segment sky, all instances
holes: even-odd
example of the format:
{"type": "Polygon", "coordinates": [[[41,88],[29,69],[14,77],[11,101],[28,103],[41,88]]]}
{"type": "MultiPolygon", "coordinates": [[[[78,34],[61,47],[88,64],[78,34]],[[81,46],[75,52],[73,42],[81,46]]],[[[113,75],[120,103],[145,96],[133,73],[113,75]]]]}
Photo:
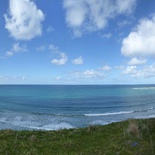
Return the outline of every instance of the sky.
{"type": "Polygon", "coordinates": [[[43,0],[1,0],[0,5],[0,84],[154,84],[155,82],[155,0],[43,0]]]}

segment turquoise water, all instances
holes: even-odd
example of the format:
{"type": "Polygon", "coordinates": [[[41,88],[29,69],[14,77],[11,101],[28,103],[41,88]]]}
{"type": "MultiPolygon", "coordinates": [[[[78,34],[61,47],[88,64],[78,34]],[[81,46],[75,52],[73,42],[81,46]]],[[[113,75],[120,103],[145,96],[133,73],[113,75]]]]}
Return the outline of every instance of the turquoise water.
{"type": "Polygon", "coordinates": [[[75,128],[84,127],[92,125],[102,125],[114,122],[125,120],[131,118],[148,118],[155,117],[155,85],[113,85],[71,85],[70,86],[64,85],[0,85],[0,129],[15,129],[19,130],[24,129],[55,130],[66,128],[75,128]]]}

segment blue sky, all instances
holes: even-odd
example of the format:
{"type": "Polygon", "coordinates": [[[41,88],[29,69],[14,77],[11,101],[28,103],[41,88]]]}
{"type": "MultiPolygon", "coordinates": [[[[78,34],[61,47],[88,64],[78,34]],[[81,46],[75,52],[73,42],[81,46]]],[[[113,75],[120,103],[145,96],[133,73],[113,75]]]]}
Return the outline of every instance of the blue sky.
{"type": "Polygon", "coordinates": [[[2,0],[0,6],[0,64],[0,84],[148,84],[155,83],[155,0],[80,0],[2,0]]]}

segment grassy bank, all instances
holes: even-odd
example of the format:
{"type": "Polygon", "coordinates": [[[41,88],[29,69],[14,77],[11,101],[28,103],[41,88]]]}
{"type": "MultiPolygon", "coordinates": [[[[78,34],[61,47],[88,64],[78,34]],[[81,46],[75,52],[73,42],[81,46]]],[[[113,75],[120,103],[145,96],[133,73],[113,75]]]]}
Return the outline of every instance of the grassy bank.
{"type": "Polygon", "coordinates": [[[147,119],[145,120],[130,120],[122,122],[114,123],[104,126],[92,126],[87,128],[81,129],[75,129],[55,131],[23,131],[1,130],[0,133],[0,155],[101,155],[118,155],[155,155],[155,119],[147,119]]]}

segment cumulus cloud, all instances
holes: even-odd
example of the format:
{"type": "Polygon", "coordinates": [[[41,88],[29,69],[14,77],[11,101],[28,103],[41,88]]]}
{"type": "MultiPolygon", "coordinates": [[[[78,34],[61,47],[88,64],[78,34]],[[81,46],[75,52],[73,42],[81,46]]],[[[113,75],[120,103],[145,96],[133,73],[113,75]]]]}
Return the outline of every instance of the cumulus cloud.
{"type": "Polygon", "coordinates": [[[19,43],[15,43],[12,48],[12,51],[16,52],[23,51],[27,51],[27,49],[26,45],[19,46],[21,45],[19,43]]]}
{"type": "Polygon", "coordinates": [[[137,73],[137,69],[136,71],[137,67],[135,66],[127,66],[125,70],[122,72],[125,74],[133,74],[137,73]]]}
{"type": "Polygon", "coordinates": [[[141,72],[140,70],[138,75],[145,78],[149,78],[154,77],[155,73],[155,64],[153,64],[149,66],[145,66],[145,67],[141,72]]]}
{"type": "Polygon", "coordinates": [[[12,48],[8,51],[6,53],[6,57],[10,57],[14,55],[15,53],[24,52],[28,50],[26,46],[27,45],[21,45],[18,43],[14,43],[16,44],[13,44],[12,48]]]}
{"type": "Polygon", "coordinates": [[[83,77],[86,78],[102,78],[106,76],[102,73],[94,70],[87,70],[83,72],[83,77]]]}
{"type": "Polygon", "coordinates": [[[105,78],[107,76],[102,72],[97,70],[91,69],[87,69],[89,70],[81,71],[73,71],[69,73],[69,76],[79,80],[86,79],[96,79],[101,80],[105,78]]]}
{"type": "Polygon", "coordinates": [[[145,59],[139,59],[136,57],[132,58],[128,63],[130,65],[141,65],[146,63],[148,61],[145,59]]]}
{"type": "Polygon", "coordinates": [[[72,63],[76,65],[80,65],[83,64],[83,58],[80,56],[79,58],[72,60],[72,63]]]}
{"type": "Polygon", "coordinates": [[[6,53],[6,57],[12,57],[13,56],[13,52],[11,51],[7,51],[6,53]]]}
{"type": "Polygon", "coordinates": [[[8,81],[10,83],[18,83],[19,81],[19,83],[24,81],[27,80],[27,77],[23,76],[1,76],[0,74],[0,83],[4,84],[7,83],[8,85],[8,81]]]}
{"type": "Polygon", "coordinates": [[[138,25],[136,27],[128,36],[129,37],[124,38],[122,42],[122,46],[121,51],[124,56],[134,57],[138,57],[138,56],[142,57],[149,56],[154,56],[155,54],[155,14],[151,19],[145,18],[140,20],[138,25]]]}
{"type": "Polygon", "coordinates": [[[106,65],[102,67],[101,66],[101,70],[106,71],[108,71],[112,69],[110,66],[106,65]]]}
{"type": "Polygon", "coordinates": [[[74,72],[74,74],[75,74],[77,78],[82,79],[93,79],[100,78],[98,79],[106,77],[105,76],[103,73],[93,69],[89,69],[91,70],[86,70],[82,72],[83,71],[79,72],[74,72]]]}
{"type": "Polygon", "coordinates": [[[108,34],[103,34],[102,37],[108,39],[112,37],[112,34],[110,33],[106,33],[108,34]]]}
{"type": "Polygon", "coordinates": [[[49,49],[55,52],[58,52],[59,51],[59,47],[56,46],[52,44],[50,44],[49,47],[49,49]]]}
{"type": "Polygon", "coordinates": [[[42,11],[41,10],[37,8],[36,4],[31,0],[10,0],[9,7],[9,13],[4,15],[6,23],[5,26],[5,28],[9,31],[11,36],[17,40],[29,40],[37,36],[40,36],[42,33],[42,24],[41,24],[44,19],[44,15],[42,11]]]}
{"type": "Polygon", "coordinates": [[[119,27],[123,27],[127,25],[130,25],[131,23],[131,21],[127,20],[123,20],[125,21],[118,21],[118,23],[117,23],[119,27]]]}
{"type": "Polygon", "coordinates": [[[63,5],[66,12],[66,22],[69,27],[73,29],[73,31],[74,35],[78,37],[82,35],[83,33],[87,32],[91,32],[103,29],[107,26],[108,22],[108,19],[114,18],[116,16],[123,14],[128,14],[132,13],[133,9],[134,9],[136,4],[136,0],[129,0],[125,1],[119,0],[103,0],[105,1],[99,0],[77,0],[79,1],[71,0],[64,0],[64,1],[63,5]]]}
{"type": "Polygon", "coordinates": [[[152,64],[152,65],[141,67],[139,68],[135,66],[128,66],[124,69],[123,74],[129,75],[130,76],[134,78],[140,78],[138,79],[142,78],[146,78],[145,79],[154,77],[155,73],[155,64],[152,64]]]}
{"type": "Polygon", "coordinates": [[[68,59],[68,58],[65,53],[59,51],[59,47],[56,46],[52,44],[50,46],[49,44],[49,49],[52,50],[53,53],[57,54],[60,58],[56,59],[56,58],[51,60],[51,63],[57,65],[65,65],[68,59]]]}
{"type": "Polygon", "coordinates": [[[64,65],[67,61],[68,59],[65,53],[60,52],[56,52],[56,54],[57,54],[61,57],[59,59],[55,59],[51,60],[51,63],[57,65],[64,65]]]}

